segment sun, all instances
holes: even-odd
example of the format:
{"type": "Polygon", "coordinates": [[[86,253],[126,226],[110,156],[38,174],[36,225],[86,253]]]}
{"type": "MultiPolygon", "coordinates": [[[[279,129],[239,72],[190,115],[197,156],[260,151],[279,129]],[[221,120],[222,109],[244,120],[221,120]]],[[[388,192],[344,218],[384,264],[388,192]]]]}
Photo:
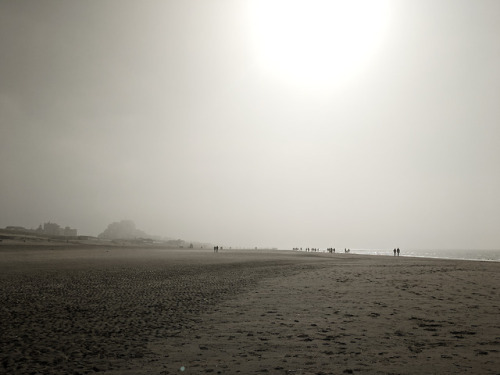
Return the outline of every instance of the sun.
{"type": "Polygon", "coordinates": [[[383,40],[387,30],[389,15],[388,1],[382,0],[251,0],[248,5],[248,15],[251,49],[258,66],[274,77],[293,84],[312,84],[316,85],[338,83],[347,79],[363,69],[374,55],[383,40]]]}

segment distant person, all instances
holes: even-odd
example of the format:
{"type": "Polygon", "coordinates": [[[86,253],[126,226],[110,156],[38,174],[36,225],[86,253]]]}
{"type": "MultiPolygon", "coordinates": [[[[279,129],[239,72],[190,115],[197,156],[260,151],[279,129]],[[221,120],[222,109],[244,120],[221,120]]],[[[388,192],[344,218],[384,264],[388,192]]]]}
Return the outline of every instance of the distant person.
{"type": "Polygon", "coordinates": [[[397,251],[395,247],[393,251],[395,257],[396,255],[396,253],[397,251]]]}
{"type": "Polygon", "coordinates": [[[400,254],[400,250],[401,249],[397,248],[397,256],[401,255],[400,254]]]}

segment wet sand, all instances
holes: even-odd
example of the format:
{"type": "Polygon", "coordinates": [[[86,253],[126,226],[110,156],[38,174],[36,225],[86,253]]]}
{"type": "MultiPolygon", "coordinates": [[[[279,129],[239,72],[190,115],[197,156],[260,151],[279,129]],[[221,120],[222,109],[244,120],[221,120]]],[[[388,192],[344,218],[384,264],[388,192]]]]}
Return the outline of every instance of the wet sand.
{"type": "Polygon", "coordinates": [[[203,373],[224,374],[253,373],[276,374],[429,374],[500,374],[500,263],[444,260],[416,258],[294,252],[222,250],[217,255],[210,250],[170,250],[154,248],[117,248],[46,245],[42,246],[12,245],[2,243],[0,250],[0,374],[196,374],[203,373]]]}

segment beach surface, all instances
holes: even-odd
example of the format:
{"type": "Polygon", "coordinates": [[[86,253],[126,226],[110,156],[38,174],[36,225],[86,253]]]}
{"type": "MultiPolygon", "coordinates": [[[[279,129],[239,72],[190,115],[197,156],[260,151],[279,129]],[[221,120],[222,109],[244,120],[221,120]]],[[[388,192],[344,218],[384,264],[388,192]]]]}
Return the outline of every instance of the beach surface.
{"type": "Polygon", "coordinates": [[[0,244],[0,374],[246,374],[500,374],[500,263],[383,256],[276,251],[208,250],[115,247],[50,244],[34,246],[4,243],[0,244]]]}

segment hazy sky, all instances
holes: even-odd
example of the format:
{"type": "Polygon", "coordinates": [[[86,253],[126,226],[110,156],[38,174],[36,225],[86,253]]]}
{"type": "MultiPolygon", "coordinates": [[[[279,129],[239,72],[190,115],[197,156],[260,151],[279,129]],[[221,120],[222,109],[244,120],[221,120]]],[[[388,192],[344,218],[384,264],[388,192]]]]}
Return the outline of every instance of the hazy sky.
{"type": "Polygon", "coordinates": [[[126,1],[0,0],[0,226],[17,225],[34,228],[48,220],[79,229],[79,234],[98,235],[112,222],[130,218],[147,233],[234,246],[389,248],[500,248],[500,0],[352,1],[341,3],[314,1],[126,1]]]}

